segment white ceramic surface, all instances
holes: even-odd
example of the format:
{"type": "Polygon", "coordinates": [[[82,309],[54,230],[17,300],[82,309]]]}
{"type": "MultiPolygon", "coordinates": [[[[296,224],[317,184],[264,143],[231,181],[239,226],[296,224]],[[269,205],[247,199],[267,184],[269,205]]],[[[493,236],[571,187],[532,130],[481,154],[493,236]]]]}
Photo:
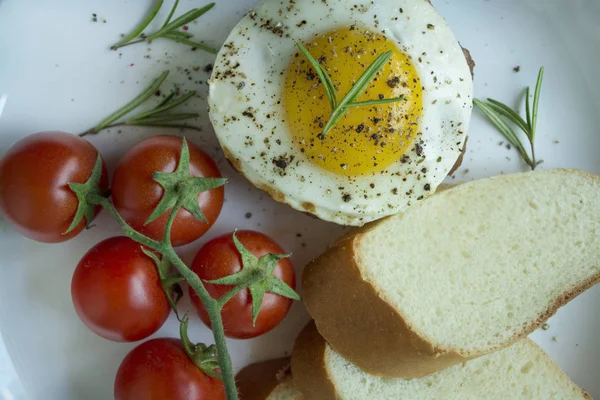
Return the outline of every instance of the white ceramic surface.
{"type": "MultiPolygon", "coordinates": [[[[318,254],[343,228],[313,219],[276,203],[233,172],[218,149],[205,111],[207,86],[203,67],[212,61],[211,55],[163,41],[111,51],[107,48],[136,23],[149,8],[151,0],[74,1],[0,0],[0,157],[16,140],[32,132],[55,129],[77,133],[90,127],[141,90],[164,69],[172,70],[164,88],[179,84],[188,89],[197,89],[201,95],[187,106],[203,113],[197,123],[205,132],[188,131],[187,135],[216,157],[224,174],[230,177],[223,214],[206,237],[180,251],[186,261],[191,259],[198,247],[208,239],[236,228],[255,228],[275,237],[286,250],[291,252],[298,271],[310,259],[318,254]],[[99,22],[92,22],[92,13],[97,13],[99,22]]],[[[598,75],[600,56],[600,0],[437,0],[433,2],[448,20],[462,44],[470,49],[476,61],[475,88],[477,97],[493,96],[510,104],[520,101],[523,87],[534,82],[540,64],[547,68],[538,124],[537,153],[544,161],[540,168],[573,167],[600,174],[600,82],[598,75]]],[[[133,344],[114,344],[93,335],[79,322],[70,300],[70,279],[74,267],[85,251],[103,238],[119,234],[116,224],[104,213],[98,218],[95,228],[62,245],[39,244],[17,235],[0,216],[0,399],[112,399],[112,382],[120,361],[133,344]]],[[[593,288],[575,300],[549,321],[549,329],[536,332],[531,336],[557,361],[569,376],[598,399],[600,395],[600,287],[593,288]]],[[[465,161],[451,182],[525,170],[516,153],[498,144],[503,138],[475,111],[465,161]]],[[[301,304],[295,304],[289,316],[277,329],[262,337],[248,341],[228,341],[236,369],[250,362],[287,354],[295,336],[308,317],[301,304]]],[[[218,47],[236,22],[257,0],[220,0],[214,10],[189,27],[191,31],[218,47]]],[[[89,139],[98,147],[112,168],[123,152],[142,138],[158,134],[161,130],[135,129],[113,130],[89,139]]],[[[190,333],[193,339],[210,342],[211,334],[194,316],[190,333]]],[[[172,317],[156,336],[177,336],[177,323],[172,317]]],[[[181,0],[181,11],[204,4],[205,0],[181,0]]],[[[182,309],[191,309],[185,301],[182,309]]]]}

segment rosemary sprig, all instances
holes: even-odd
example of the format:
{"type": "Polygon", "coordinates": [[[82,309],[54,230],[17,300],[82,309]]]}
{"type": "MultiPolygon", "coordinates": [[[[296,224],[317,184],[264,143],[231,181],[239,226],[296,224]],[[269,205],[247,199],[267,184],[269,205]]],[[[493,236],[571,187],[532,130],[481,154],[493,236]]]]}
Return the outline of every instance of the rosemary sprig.
{"type": "Polygon", "coordinates": [[[322,139],[327,134],[351,107],[377,105],[395,102],[404,100],[404,96],[386,99],[379,99],[360,102],[355,102],[356,98],[363,92],[368,84],[383,67],[393,53],[390,51],[380,54],[373,62],[363,73],[342,99],[338,102],[335,88],[330,77],[321,65],[309,52],[302,44],[296,43],[297,46],[306,59],[308,60],[319,78],[324,88],[331,107],[331,114],[320,135],[322,139]]]}
{"type": "Polygon", "coordinates": [[[94,127],[78,135],[81,137],[97,133],[104,129],[119,126],[146,126],[172,128],[183,128],[199,130],[201,129],[196,127],[182,124],[171,123],[174,121],[186,120],[198,117],[199,113],[185,113],[163,114],[167,111],[172,109],[188,100],[197,93],[194,91],[189,91],[176,98],[176,94],[173,92],[168,95],[156,106],[150,110],[143,112],[124,121],[115,122],[131,112],[155,94],[170,72],[166,70],[155,81],[141,93],[129,102],[111,114],[94,127]]]}
{"type": "Polygon", "coordinates": [[[539,101],[544,72],[544,67],[541,67],[538,74],[536,85],[533,97],[533,109],[531,109],[530,102],[530,88],[527,87],[525,92],[526,106],[526,121],[518,113],[499,101],[489,98],[488,97],[487,102],[474,98],[474,105],[480,109],[496,127],[512,146],[516,148],[522,158],[530,167],[533,171],[543,160],[536,160],[534,143],[537,121],[539,101]],[[531,157],[528,153],[521,140],[515,131],[506,120],[512,122],[524,132],[529,142],[531,151],[531,157]]]}
{"type": "Polygon", "coordinates": [[[183,26],[198,18],[214,7],[215,3],[211,3],[201,8],[195,8],[178,17],[171,22],[180,0],[175,1],[171,9],[167,18],[160,29],[151,34],[147,35],[143,33],[144,29],[153,21],[163,4],[164,0],[157,0],[147,17],[128,35],[118,42],[111,46],[112,51],[122,47],[143,42],[149,42],[155,39],[162,38],[170,40],[192,47],[192,49],[200,49],[208,52],[212,54],[217,54],[214,49],[202,43],[190,40],[193,36],[191,33],[178,30],[183,26]]]}

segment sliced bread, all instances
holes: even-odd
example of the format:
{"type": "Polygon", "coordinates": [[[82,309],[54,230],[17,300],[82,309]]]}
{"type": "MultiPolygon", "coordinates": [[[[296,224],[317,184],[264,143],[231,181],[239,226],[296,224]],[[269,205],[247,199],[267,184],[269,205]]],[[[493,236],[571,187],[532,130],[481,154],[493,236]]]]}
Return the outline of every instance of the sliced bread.
{"type": "Polygon", "coordinates": [[[293,385],[290,368],[290,357],[277,359],[256,363],[248,366],[242,369],[236,376],[236,380],[238,388],[240,400],[304,400],[303,396],[293,385]]]}
{"type": "Polygon", "coordinates": [[[421,377],[459,363],[500,349],[526,336],[567,302],[600,280],[600,177],[579,171],[559,169],[507,175],[467,183],[447,189],[399,214],[374,223],[346,236],[305,268],[303,275],[304,301],[320,332],[332,347],[347,359],[369,373],[384,376],[410,378],[421,377]]]}
{"type": "Polygon", "coordinates": [[[292,355],[292,374],[295,385],[304,393],[306,400],[440,400],[563,400],[592,399],[589,395],[575,385],[537,345],[528,339],[522,340],[503,350],[452,367],[424,378],[409,380],[398,378],[380,378],[363,372],[332,349],[319,334],[314,324],[310,323],[301,333],[296,341],[292,355]]]}

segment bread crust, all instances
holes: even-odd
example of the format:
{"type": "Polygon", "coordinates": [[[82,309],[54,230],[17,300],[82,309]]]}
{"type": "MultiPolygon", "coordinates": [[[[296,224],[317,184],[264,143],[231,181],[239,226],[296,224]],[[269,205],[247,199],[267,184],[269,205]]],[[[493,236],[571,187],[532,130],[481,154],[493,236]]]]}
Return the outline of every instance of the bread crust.
{"type": "Polygon", "coordinates": [[[529,338],[525,338],[524,341],[528,341],[532,346],[534,346],[541,352],[549,359],[551,364],[557,375],[561,377],[561,381],[563,379],[570,382],[572,386],[578,390],[583,397],[587,400],[593,400],[590,394],[588,393],[582,388],[578,386],[573,382],[571,380],[565,373],[558,365],[557,363],[553,361],[547,353],[535,342],[529,338]]]}
{"type": "MultiPolygon", "coordinates": [[[[333,348],[345,358],[370,374],[390,377],[419,378],[461,362],[488,354],[506,347],[528,335],[538,328],[564,305],[600,281],[600,272],[595,274],[576,288],[566,292],[549,304],[547,309],[518,333],[500,345],[475,353],[461,353],[455,350],[435,346],[426,339],[424,335],[411,329],[410,323],[396,310],[382,299],[374,287],[362,279],[357,245],[364,235],[386,220],[382,219],[350,232],[305,268],[302,279],[303,299],[321,334],[333,348]]],[[[600,177],[575,170],[554,170],[582,175],[598,181],[600,177]]]]}
{"type": "Polygon", "coordinates": [[[285,357],[256,363],[245,367],[236,375],[236,379],[240,400],[263,400],[267,399],[279,384],[284,376],[289,375],[290,357],[285,357]]]}
{"type": "Polygon", "coordinates": [[[326,342],[319,333],[313,321],[310,321],[300,333],[296,339],[292,353],[291,366],[293,380],[294,384],[307,400],[336,400],[336,391],[335,387],[329,378],[325,363],[326,342]]]}
{"type": "MultiPolygon", "coordinates": [[[[338,398],[336,394],[334,383],[330,380],[325,363],[326,351],[327,344],[325,340],[319,333],[313,321],[311,321],[303,330],[297,338],[295,347],[292,357],[292,366],[295,386],[304,393],[307,400],[334,400],[338,398]]],[[[522,339],[528,343],[546,356],[557,376],[567,381],[586,399],[592,400],[591,396],[572,382],[559,367],[556,363],[551,360],[539,346],[529,339],[522,339]]]]}
{"type": "Polygon", "coordinates": [[[363,280],[356,260],[355,245],[365,233],[359,233],[337,244],[308,265],[304,271],[302,284],[305,304],[316,325],[319,332],[338,353],[368,373],[379,376],[410,378],[419,378],[469,359],[455,352],[437,349],[412,330],[398,312],[382,300],[373,286],[363,280]]]}

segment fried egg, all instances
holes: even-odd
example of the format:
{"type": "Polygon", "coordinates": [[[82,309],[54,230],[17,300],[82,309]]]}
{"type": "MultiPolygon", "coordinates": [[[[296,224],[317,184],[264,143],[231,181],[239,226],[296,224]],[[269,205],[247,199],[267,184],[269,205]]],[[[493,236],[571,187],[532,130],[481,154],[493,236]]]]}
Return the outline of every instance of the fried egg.
{"type": "Polygon", "coordinates": [[[215,132],[228,160],[256,186],[280,201],[325,220],[341,224],[358,226],[401,211],[432,194],[450,171],[463,147],[472,108],[472,77],[461,48],[446,22],[426,0],[379,0],[360,2],[341,0],[264,0],[236,25],[218,54],[209,84],[209,113],[215,132]],[[297,43],[303,45],[320,64],[331,78],[337,101],[341,101],[363,73],[379,55],[391,51],[391,56],[356,99],[356,102],[402,98],[390,103],[349,107],[339,121],[324,136],[323,128],[332,115],[332,108],[325,89],[313,66],[299,50],[297,43]]]}

